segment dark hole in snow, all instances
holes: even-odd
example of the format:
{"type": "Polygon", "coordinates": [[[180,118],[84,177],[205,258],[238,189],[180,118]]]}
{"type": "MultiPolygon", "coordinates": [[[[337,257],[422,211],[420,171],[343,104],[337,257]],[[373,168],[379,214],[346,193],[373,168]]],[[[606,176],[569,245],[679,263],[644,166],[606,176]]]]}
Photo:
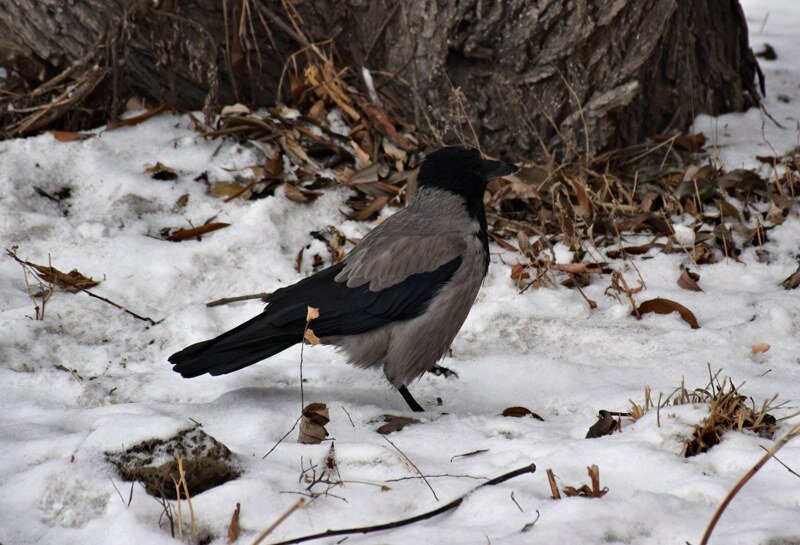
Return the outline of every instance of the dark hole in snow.
{"type": "MultiPolygon", "coordinates": [[[[121,477],[127,481],[136,481],[142,483],[149,494],[159,498],[177,500],[174,480],[180,482],[177,458],[181,457],[189,494],[193,496],[237,478],[242,474],[242,470],[231,451],[224,445],[196,427],[182,431],[168,439],[154,439],[142,442],[123,451],[106,453],[107,460],[115,465],[121,477]]],[[[185,493],[181,487],[181,498],[185,498],[185,493]]]]}

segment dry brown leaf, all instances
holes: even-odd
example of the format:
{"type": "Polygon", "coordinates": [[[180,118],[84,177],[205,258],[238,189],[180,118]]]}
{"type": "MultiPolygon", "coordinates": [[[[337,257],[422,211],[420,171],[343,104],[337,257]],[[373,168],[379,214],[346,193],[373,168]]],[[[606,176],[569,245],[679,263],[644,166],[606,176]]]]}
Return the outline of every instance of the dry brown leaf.
{"type": "Polygon", "coordinates": [[[305,190],[298,187],[292,183],[287,182],[283,184],[285,196],[292,201],[307,204],[315,201],[315,200],[324,193],[321,192],[305,190]]]}
{"type": "Polygon", "coordinates": [[[734,219],[738,222],[741,222],[742,219],[739,210],[732,204],[727,200],[723,199],[719,199],[716,204],[720,212],[722,217],[726,219],[734,219]]]}
{"type": "Polygon", "coordinates": [[[389,199],[386,197],[376,197],[365,206],[357,210],[347,216],[349,220],[365,221],[377,213],[388,203],[389,199]]]}
{"type": "Polygon", "coordinates": [[[678,312],[684,320],[690,325],[692,329],[698,329],[700,327],[694,314],[686,307],[672,300],[661,298],[656,298],[644,302],[639,305],[638,310],[640,315],[649,313],[666,314],[674,312],[678,312]]]}
{"type": "Polygon", "coordinates": [[[377,432],[384,435],[399,431],[409,425],[413,424],[420,423],[420,420],[409,417],[384,414],[383,418],[386,423],[381,426],[377,429],[377,432]]]}
{"type": "Polygon", "coordinates": [[[308,111],[308,116],[312,118],[321,123],[325,121],[326,115],[326,110],[324,100],[318,99],[314,104],[308,111]]]}
{"type": "Polygon", "coordinates": [[[490,231],[489,235],[492,240],[504,249],[508,251],[516,253],[517,249],[512,245],[507,242],[500,236],[490,231]]]}
{"type": "Polygon", "coordinates": [[[800,266],[798,269],[783,281],[781,284],[784,289],[789,290],[797,288],[800,284],[800,266]]]}
{"type": "Polygon", "coordinates": [[[145,174],[150,174],[151,178],[163,181],[171,181],[178,178],[178,172],[171,168],[159,162],[145,170],[145,174]]]}
{"type": "Polygon", "coordinates": [[[703,151],[703,147],[707,140],[707,137],[702,133],[695,133],[697,134],[672,136],[658,135],[653,138],[657,142],[665,142],[672,141],[672,144],[677,148],[685,150],[694,153],[703,151]]]}
{"type": "Polygon", "coordinates": [[[182,195],[176,200],[174,207],[177,209],[181,209],[185,207],[188,203],[189,199],[189,195],[190,194],[186,193],[182,195]]]}
{"type": "Polygon", "coordinates": [[[693,272],[685,268],[677,281],[677,284],[684,289],[691,291],[703,291],[697,283],[700,279],[699,274],[693,272]]]}
{"type": "Polygon", "coordinates": [[[707,140],[706,136],[702,133],[699,133],[691,135],[680,135],[675,140],[675,145],[694,153],[703,151],[703,147],[707,140]]]}
{"type": "Polygon", "coordinates": [[[241,506],[240,503],[237,503],[229,525],[228,537],[228,541],[229,545],[234,543],[237,540],[240,515],[240,510],[241,506]]]}
{"type": "Polygon", "coordinates": [[[516,263],[511,270],[510,276],[513,281],[519,282],[530,279],[530,275],[527,271],[527,265],[520,263],[516,263]]]}
{"type": "Polygon", "coordinates": [[[405,151],[412,151],[417,148],[408,138],[398,133],[396,129],[389,119],[385,111],[379,106],[364,99],[359,99],[358,104],[361,109],[369,118],[372,123],[379,132],[391,140],[396,146],[405,151]]]}
{"type": "Polygon", "coordinates": [[[245,105],[240,103],[237,103],[232,105],[227,105],[223,107],[220,113],[221,117],[232,116],[241,116],[250,114],[251,110],[245,105]]]}
{"type": "Polygon", "coordinates": [[[229,226],[229,223],[213,222],[196,227],[185,229],[180,229],[171,234],[167,239],[168,241],[175,242],[179,242],[206,234],[229,226]]]}
{"type": "Polygon", "coordinates": [[[704,264],[712,264],[717,262],[716,256],[708,245],[703,243],[695,245],[692,249],[691,256],[694,262],[699,265],[704,264]]]}
{"type": "Polygon", "coordinates": [[[594,273],[599,274],[612,272],[607,263],[582,262],[580,263],[574,263],[556,264],[548,263],[548,269],[559,271],[575,274],[594,273]]]}
{"type": "Polygon", "coordinates": [[[735,189],[744,192],[753,192],[755,191],[766,192],[768,189],[766,181],[752,171],[743,169],[736,169],[721,176],[717,179],[717,183],[720,188],[727,189],[735,189]]]}
{"type": "MultiPolygon", "coordinates": [[[[349,97],[342,88],[342,82],[332,64],[332,61],[328,60],[321,70],[318,65],[312,64],[305,69],[304,76],[306,80],[313,89],[315,94],[321,98],[329,98],[351,119],[355,121],[360,120],[361,116],[351,105],[351,101],[349,97]]],[[[298,81],[298,90],[295,94],[294,87],[295,85],[293,80],[293,88],[292,97],[296,94],[298,99],[308,86],[298,81]]]]}
{"type": "Polygon", "coordinates": [[[81,140],[86,139],[91,137],[92,135],[75,132],[65,131],[48,131],[57,141],[62,142],[71,142],[77,140],[81,140]]]}
{"type": "Polygon", "coordinates": [[[775,166],[781,163],[782,159],[776,156],[766,156],[758,155],[754,158],[759,162],[775,166]]]}
{"type": "Polygon", "coordinates": [[[527,416],[529,416],[537,420],[544,421],[542,417],[527,408],[519,406],[512,406],[514,407],[509,407],[503,410],[500,416],[508,417],[521,418],[527,416]]]}
{"type": "Polygon", "coordinates": [[[758,344],[754,345],[750,348],[753,354],[758,354],[766,352],[771,348],[769,344],[765,343],[760,343],[758,344]]]}
{"type": "Polygon", "coordinates": [[[311,328],[306,328],[304,334],[304,339],[309,342],[312,346],[320,345],[320,340],[315,334],[311,328]]]}
{"type": "Polygon", "coordinates": [[[276,154],[275,157],[268,158],[264,166],[264,175],[275,178],[278,178],[283,172],[283,162],[281,158],[280,154],[276,154]]]}
{"type": "Polygon", "coordinates": [[[82,289],[88,289],[99,285],[100,281],[94,280],[81,274],[77,269],[74,269],[67,274],[53,267],[34,264],[34,263],[28,264],[37,271],[38,276],[48,283],[53,284],[68,292],[76,292],[82,289]]]}
{"type": "Polygon", "coordinates": [[[382,170],[386,170],[385,166],[376,162],[352,174],[350,178],[350,183],[355,185],[364,184],[371,184],[380,181],[380,174],[382,170]]]}
{"type": "Polygon", "coordinates": [[[109,123],[107,130],[111,131],[124,126],[135,126],[160,114],[165,111],[167,107],[165,103],[150,109],[139,115],[119,120],[115,123],[109,123]]]}
{"type": "Polygon", "coordinates": [[[596,438],[611,434],[620,429],[620,422],[614,419],[613,415],[608,410],[600,410],[598,414],[598,421],[590,427],[585,437],[586,438],[596,438]]]}
{"type": "Polygon", "coordinates": [[[211,194],[217,197],[229,197],[240,193],[243,186],[235,182],[223,181],[216,181],[211,188],[211,194]]]}
{"type": "Polygon", "coordinates": [[[326,404],[322,403],[311,403],[302,410],[298,441],[299,443],[310,444],[319,444],[329,435],[325,427],[330,421],[329,411],[326,404]]]}

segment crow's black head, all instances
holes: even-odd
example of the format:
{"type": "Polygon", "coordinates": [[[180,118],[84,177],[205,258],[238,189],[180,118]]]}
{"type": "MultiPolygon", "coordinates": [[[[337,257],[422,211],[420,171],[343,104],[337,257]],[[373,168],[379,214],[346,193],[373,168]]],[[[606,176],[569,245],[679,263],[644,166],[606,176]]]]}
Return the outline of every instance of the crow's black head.
{"type": "Polygon", "coordinates": [[[511,164],[482,159],[481,155],[477,150],[461,147],[445,147],[428,155],[423,162],[418,177],[418,186],[442,189],[464,197],[470,200],[482,200],[488,182],[494,179],[516,173],[519,169],[511,164]]]}

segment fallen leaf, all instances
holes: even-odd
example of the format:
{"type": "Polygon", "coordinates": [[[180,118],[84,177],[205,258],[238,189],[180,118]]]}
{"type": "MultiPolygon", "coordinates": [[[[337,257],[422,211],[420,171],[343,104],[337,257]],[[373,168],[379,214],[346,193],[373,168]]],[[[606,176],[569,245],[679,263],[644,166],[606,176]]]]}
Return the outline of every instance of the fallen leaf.
{"type": "Polygon", "coordinates": [[[386,423],[379,427],[376,431],[381,434],[385,435],[399,431],[409,425],[420,423],[420,420],[409,417],[384,414],[383,417],[386,423]]]}
{"type": "Polygon", "coordinates": [[[324,100],[320,99],[319,98],[309,110],[308,113],[309,117],[310,117],[321,123],[325,121],[326,114],[326,110],[324,100]]]}
{"type": "Polygon", "coordinates": [[[675,147],[683,149],[693,153],[703,151],[703,147],[707,140],[707,137],[702,133],[696,133],[698,134],[670,136],[660,135],[653,137],[658,142],[666,142],[672,140],[675,147]]]}
{"type": "Polygon", "coordinates": [[[385,167],[379,163],[375,162],[352,174],[350,178],[350,183],[355,185],[362,184],[368,184],[380,181],[380,173],[385,167]]]}
{"type": "Polygon", "coordinates": [[[385,111],[379,106],[364,99],[359,99],[358,104],[361,109],[368,117],[377,130],[392,141],[397,147],[405,151],[412,151],[417,148],[409,139],[399,133],[389,119],[385,111]]]}
{"type": "Polygon", "coordinates": [[[773,46],[769,43],[765,43],[762,50],[755,53],[756,57],[765,59],[766,60],[773,60],[777,59],[777,55],[775,50],[773,46]]]}
{"type": "Polygon", "coordinates": [[[250,109],[246,106],[240,103],[237,103],[232,105],[228,105],[222,108],[220,115],[224,117],[234,115],[247,115],[251,113],[250,109]]]}
{"type": "Polygon", "coordinates": [[[511,279],[519,282],[529,279],[530,275],[527,271],[527,265],[520,263],[516,263],[512,268],[510,275],[511,279]]]}
{"type": "Polygon", "coordinates": [[[708,245],[704,244],[697,244],[692,249],[691,256],[694,262],[699,265],[704,264],[712,264],[717,262],[716,256],[708,245]]]}
{"type": "Polygon", "coordinates": [[[239,523],[240,515],[240,511],[241,505],[237,501],[236,507],[232,516],[231,521],[229,525],[228,536],[228,543],[231,544],[235,542],[238,534],[239,523]]]}
{"type": "Polygon", "coordinates": [[[723,224],[720,224],[715,227],[713,232],[718,243],[718,247],[722,250],[726,257],[730,257],[736,259],[740,253],[732,234],[731,230],[723,224]]]}
{"type": "Polygon", "coordinates": [[[77,140],[81,140],[86,139],[91,137],[92,135],[75,132],[65,131],[48,131],[57,141],[62,142],[71,142],[77,140]]]}
{"type": "Polygon", "coordinates": [[[211,190],[211,194],[217,197],[229,197],[240,193],[242,189],[242,185],[234,182],[222,181],[218,181],[213,184],[211,190]]]}
{"type": "Polygon", "coordinates": [[[782,160],[781,157],[773,156],[766,156],[758,155],[755,157],[757,161],[774,166],[776,166],[781,163],[782,160]]]}
{"type": "Polygon", "coordinates": [[[606,252],[608,257],[615,259],[626,254],[635,255],[641,255],[645,254],[652,249],[660,246],[654,243],[650,243],[648,244],[633,246],[622,247],[615,249],[609,250],[606,252]]]}
{"type": "Polygon", "coordinates": [[[784,289],[789,290],[797,288],[800,284],[800,266],[798,269],[783,281],[781,284],[784,289]]]}
{"type": "Polygon", "coordinates": [[[189,200],[189,195],[190,194],[186,193],[182,195],[176,200],[174,207],[177,209],[181,209],[184,208],[187,204],[189,200]]]}
{"type": "Polygon", "coordinates": [[[35,269],[42,280],[51,284],[53,284],[66,291],[74,293],[83,289],[88,289],[99,285],[100,281],[94,280],[81,274],[77,269],[74,269],[67,274],[53,267],[30,263],[29,265],[35,269]]]}
{"type": "Polygon", "coordinates": [[[615,431],[620,430],[620,424],[608,410],[600,410],[598,414],[598,421],[590,427],[585,437],[586,438],[598,438],[606,435],[610,435],[615,431]]]}
{"type": "Polygon", "coordinates": [[[766,192],[768,189],[767,182],[751,170],[740,169],[736,169],[721,176],[717,179],[717,184],[720,188],[727,189],[735,189],[744,192],[766,192]]]}
{"type": "Polygon", "coordinates": [[[684,289],[691,291],[703,291],[697,283],[700,279],[699,274],[693,272],[685,268],[677,281],[677,284],[684,289]]]}
{"type": "Polygon", "coordinates": [[[170,168],[159,162],[145,170],[145,174],[150,174],[153,179],[164,181],[169,181],[177,179],[179,175],[174,169],[170,168]]]}
{"type": "Polygon", "coordinates": [[[165,103],[150,109],[139,115],[118,120],[115,124],[110,123],[107,130],[111,131],[124,126],[135,126],[151,118],[160,114],[165,111],[167,107],[165,103]]]}
{"type": "Polygon", "coordinates": [[[315,334],[312,329],[306,327],[304,334],[304,339],[309,342],[312,346],[320,345],[320,340],[315,334]]]}
{"type": "Polygon", "coordinates": [[[347,216],[349,220],[365,221],[377,213],[388,203],[389,199],[386,197],[379,197],[375,198],[362,208],[356,210],[347,216]]]}
{"type": "Polygon", "coordinates": [[[722,199],[718,199],[716,203],[721,215],[721,219],[734,219],[738,222],[742,221],[741,215],[738,209],[732,204],[728,200],[722,199]]]}
{"type": "Polygon", "coordinates": [[[770,345],[766,343],[760,343],[758,344],[754,345],[750,348],[753,354],[758,354],[766,352],[770,349],[770,345]]]}
{"type": "Polygon", "coordinates": [[[594,273],[598,274],[607,273],[605,274],[612,272],[607,263],[583,262],[579,263],[548,264],[548,267],[552,270],[560,271],[575,274],[594,273]]]}
{"type": "Polygon", "coordinates": [[[675,140],[675,145],[694,153],[703,151],[703,147],[707,140],[706,136],[702,133],[699,133],[691,135],[680,135],[675,140]]]}
{"type": "Polygon", "coordinates": [[[500,236],[490,231],[488,234],[492,240],[504,249],[508,251],[516,253],[517,252],[517,248],[507,242],[500,236]]]}
{"type": "Polygon", "coordinates": [[[168,241],[175,242],[179,242],[206,234],[229,226],[229,223],[216,222],[218,223],[209,223],[196,227],[185,229],[180,229],[171,234],[167,239],[168,241]]]}
{"type": "Polygon", "coordinates": [[[311,203],[324,193],[320,192],[312,191],[302,189],[291,183],[288,182],[283,184],[285,196],[292,201],[302,203],[311,203]]]}
{"type": "Polygon", "coordinates": [[[686,307],[674,301],[662,298],[656,298],[644,302],[639,305],[638,310],[640,315],[649,313],[666,314],[674,312],[678,312],[684,320],[690,325],[692,329],[698,329],[700,327],[694,314],[686,307]]]}
{"type": "Polygon", "coordinates": [[[773,224],[778,225],[782,224],[785,220],[785,210],[779,206],[774,202],[770,202],[769,208],[766,215],[765,219],[769,222],[773,224]]]}
{"type": "Polygon", "coordinates": [[[542,417],[527,408],[519,406],[515,406],[504,409],[500,416],[519,418],[529,416],[535,419],[541,421],[545,421],[542,417]]]}
{"type": "Polygon", "coordinates": [[[302,410],[298,441],[299,443],[308,444],[319,444],[329,435],[325,427],[330,421],[329,411],[326,404],[322,403],[311,403],[302,410]]]}

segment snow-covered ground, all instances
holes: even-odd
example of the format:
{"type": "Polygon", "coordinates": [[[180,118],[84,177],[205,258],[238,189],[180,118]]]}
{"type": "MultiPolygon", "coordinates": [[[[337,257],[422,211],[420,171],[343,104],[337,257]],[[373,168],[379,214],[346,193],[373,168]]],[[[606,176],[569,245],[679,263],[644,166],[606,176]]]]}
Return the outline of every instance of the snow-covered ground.
{"type": "MultiPolygon", "coordinates": [[[[135,127],[123,128],[82,141],[58,142],[49,135],[0,143],[0,238],[5,248],[17,244],[19,257],[103,279],[96,292],[163,323],[152,327],[83,294],[56,293],[47,305],[45,320],[35,321],[19,264],[0,258],[0,544],[166,544],[175,542],[159,523],[162,507],[138,485],[127,507],[127,490],[103,454],[200,423],[205,431],[233,449],[246,471],[242,477],[193,498],[199,527],[224,544],[234,505],[241,503],[240,542],[248,543],[296,501],[302,461],[324,462],[329,446],[295,444],[295,432],[262,460],[299,416],[299,347],[232,375],[185,380],[173,373],[165,358],[188,343],[211,337],[260,312],[261,304],[253,301],[206,309],[205,303],[220,297],[273,290],[310,272],[310,256],[328,251],[308,233],[334,224],[351,237],[361,237],[370,226],[347,221],[342,214],[345,189],[330,190],[309,206],[282,197],[225,203],[194,178],[206,171],[210,180],[231,180],[231,170],[258,163],[258,153],[232,143],[207,142],[190,130],[188,118],[165,115],[135,127]],[[232,225],[198,240],[171,244],[159,236],[161,229],[201,223],[213,216],[232,225]],[[176,181],[154,181],[144,170],[159,161],[180,171],[176,181]],[[35,186],[51,194],[66,186],[73,188],[67,207],[36,194],[35,186]],[[296,252],[309,243],[300,274],[294,271],[296,252]],[[184,193],[190,196],[184,208],[175,205],[184,193]]],[[[576,290],[531,289],[520,295],[508,274],[515,257],[495,246],[489,277],[444,366],[459,372],[459,379],[425,376],[410,389],[427,409],[422,422],[388,436],[428,477],[440,500],[436,501],[422,479],[388,481],[416,474],[377,430],[383,414],[408,414],[404,401],[379,375],[352,368],[330,348],[304,350],[305,400],[328,403],[342,485],[320,499],[286,519],[267,542],[334,528],[376,524],[434,509],[489,477],[535,462],[537,473],[478,491],[451,513],[398,530],[349,538],[348,543],[601,543],[668,544],[697,543],[719,502],[772,442],[750,434],[730,433],[708,453],[687,459],[682,456],[683,442],[706,413],[706,407],[686,405],[661,410],[659,428],[654,410],[610,437],[583,439],[599,409],[627,410],[630,399],[642,403],[644,386],[668,395],[683,377],[690,388],[706,385],[709,364],[734,380],[757,404],[777,393],[792,402],[775,416],[797,411],[800,390],[800,296],[777,285],[796,269],[800,240],[800,218],[794,216],[769,233],[770,263],[760,263],[751,249],[738,262],[725,261],[700,268],[702,292],[683,291],[676,283],[684,257],[675,253],[635,261],[648,287],[638,301],[660,296],[676,300],[693,310],[702,327],[694,331],[675,314],[632,318],[628,303],[605,296],[607,277],[596,278],[584,292],[599,305],[591,311],[576,290]],[[563,486],[588,483],[586,466],[598,464],[605,498],[552,500],[544,469],[552,468],[563,486]],[[502,409],[522,404],[546,420],[502,418],[502,409]],[[754,355],[751,346],[768,342],[770,350],[754,355]],[[452,459],[457,455],[485,449],[483,453],[452,459]],[[534,528],[519,531],[539,516],[534,528]]],[[[754,155],[785,151],[797,145],[800,96],[800,7],[793,0],[745,1],[754,49],[769,41],[779,59],[761,62],[769,85],[765,107],[786,129],[776,127],[758,111],[698,119],[695,127],[710,136],[728,167],[753,164],[754,155]]],[[[738,495],[720,521],[711,542],[731,544],[800,544],[800,480],[773,460],[738,495]]],[[[781,461],[800,471],[800,440],[781,450],[781,461]]],[[[638,274],[622,262],[613,263],[632,283],[638,274]]],[[[782,423],[779,435],[797,418],[782,423]]]]}

